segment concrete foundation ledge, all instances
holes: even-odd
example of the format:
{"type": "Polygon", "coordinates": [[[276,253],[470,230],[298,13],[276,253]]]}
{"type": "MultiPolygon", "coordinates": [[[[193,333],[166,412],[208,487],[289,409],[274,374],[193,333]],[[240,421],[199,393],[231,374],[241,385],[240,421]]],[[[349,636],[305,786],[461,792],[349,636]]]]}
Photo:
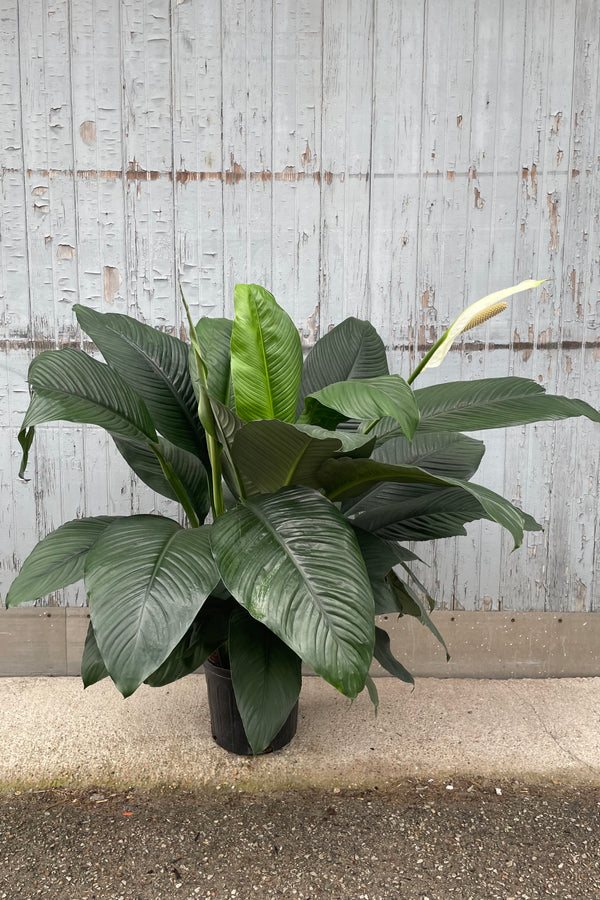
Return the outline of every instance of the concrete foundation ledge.
{"type": "MultiPolygon", "coordinates": [[[[398,658],[415,676],[445,678],[528,678],[600,676],[600,613],[563,613],[439,611],[433,613],[433,619],[446,642],[451,658],[447,663],[445,652],[429,631],[412,617],[381,616],[377,622],[389,632],[393,651],[398,658]]],[[[47,607],[0,610],[0,676],[43,675],[78,675],[90,613],[84,608],[47,607]]]]}
{"type": "Polygon", "coordinates": [[[298,733],[290,745],[278,753],[253,759],[233,756],[218,748],[211,738],[204,676],[195,675],[162,689],[144,687],[124,701],[108,679],[84,691],[78,678],[8,678],[0,680],[0,716],[3,744],[0,759],[0,784],[4,790],[48,785],[138,787],[178,785],[203,788],[253,790],[312,787],[342,788],[396,785],[411,778],[483,778],[498,777],[600,785],[600,678],[524,679],[519,681],[418,679],[415,690],[389,677],[377,679],[380,702],[378,717],[364,693],[352,704],[318,678],[306,678],[302,689],[298,733]]]}

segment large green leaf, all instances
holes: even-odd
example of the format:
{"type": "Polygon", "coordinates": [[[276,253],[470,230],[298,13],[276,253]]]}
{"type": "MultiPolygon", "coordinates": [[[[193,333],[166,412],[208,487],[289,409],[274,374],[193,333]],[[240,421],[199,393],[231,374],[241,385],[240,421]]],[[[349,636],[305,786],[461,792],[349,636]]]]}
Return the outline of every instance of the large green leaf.
{"type": "Polygon", "coordinates": [[[594,421],[600,422],[600,413],[584,401],[546,394],[545,389],[535,381],[514,377],[479,379],[472,382],[452,382],[415,390],[415,398],[421,414],[418,432],[443,431],[469,431],[498,428],[526,424],[544,420],[554,420],[583,415],[594,421]]]}
{"type": "Polygon", "coordinates": [[[379,704],[379,697],[377,688],[373,679],[369,674],[366,679],[365,685],[368,692],[369,699],[370,699],[374,707],[375,716],[377,715],[379,704]]]}
{"type": "Polygon", "coordinates": [[[402,435],[380,438],[377,446],[372,454],[372,458],[380,462],[396,465],[406,465],[417,466],[433,474],[465,480],[469,480],[477,470],[485,451],[484,443],[461,434],[451,433],[428,433],[422,434],[418,431],[411,442],[402,435]]]}
{"type": "Polygon", "coordinates": [[[429,604],[423,602],[418,593],[408,584],[399,578],[393,570],[386,576],[387,596],[380,595],[381,604],[376,610],[377,614],[388,614],[397,612],[401,615],[408,615],[418,618],[421,623],[430,630],[445,650],[447,661],[450,657],[444,639],[431,618],[429,604]]]}
{"type": "Polygon", "coordinates": [[[236,433],[232,448],[232,459],[246,486],[248,493],[273,493],[283,486],[299,484],[317,488],[321,486],[317,476],[318,471],[323,462],[334,455],[342,446],[335,433],[323,431],[327,437],[314,437],[300,430],[293,425],[277,420],[261,420],[247,423],[236,433]]]}
{"type": "Polygon", "coordinates": [[[305,411],[299,421],[318,425],[322,424],[323,413],[321,407],[333,410],[345,417],[355,419],[362,419],[373,422],[389,415],[396,420],[407,437],[411,438],[415,431],[419,422],[419,413],[412,390],[399,375],[387,375],[358,381],[350,381],[331,384],[307,397],[305,411]]]}
{"type": "Polygon", "coordinates": [[[210,397],[230,407],[232,398],[231,361],[231,338],[233,321],[223,318],[211,318],[205,317],[198,322],[195,328],[198,343],[206,369],[206,384],[210,397]]]}
{"type": "Polygon", "coordinates": [[[350,316],[319,339],[309,352],[304,363],[297,413],[302,413],[305,397],[333,383],[356,379],[371,378],[389,374],[384,344],[371,323],[350,316]]]}
{"type": "Polygon", "coordinates": [[[465,523],[483,518],[489,518],[484,508],[475,498],[461,489],[382,483],[363,496],[343,506],[345,514],[354,516],[353,522],[358,526],[389,540],[408,541],[424,541],[466,534],[465,523]]]}
{"type": "MultiPolygon", "coordinates": [[[[159,437],[158,444],[165,459],[172,467],[189,499],[200,521],[204,520],[210,506],[208,490],[207,472],[199,458],[194,454],[190,453],[159,437]]],[[[142,481],[156,492],[173,500],[179,499],[166,478],[157,456],[148,445],[111,435],[117,448],[130,467],[142,481]]]]}
{"type": "Polygon", "coordinates": [[[32,427],[45,422],[60,420],[98,425],[117,435],[142,442],[157,442],[156,431],[144,402],[116,371],[79,350],[67,348],[60,350],[43,352],[33,360],[29,368],[28,378],[32,392],[32,399],[23,422],[19,438],[24,450],[23,462],[20,475],[24,472],[27,460],[28,436],[32,427]]]}
{"type": "Polygon", "coordinates": [[[316,425],[295,423],[293,427],[314,438],[325,439],[329,439],[334,438],[341,443],[341,448],[335,455],[346,455],[354,457],[369,457],[376,443],[376,439],[375,435],[359,433],[338,429],[330,430],[316,425]]]}
{"type": "Polygon", "coordinates": [[[389,605],[389,587],[385,579],[386,575],[392,570],[393,566],[418,557],[406,548],[400,546],[395,542],[385,540],[360,528],[356,528],[353,521],[352,523],[370,581],[375,603],[375,616],[388,611],[386,607],[389,605]]]}
{"type": "Polygon", "coordinates": [[[115,521],[115,517],[101,516],[102,517],[76,519],[62,525],[39,542],[26,559],[18,575],[11,585],[5,600],[7,607],[36,600],[71,584],[83,578],[85,558],[89,550],[109,525],[115,521]]]}
{"type": "Polygon", "coordinates": [[[201,606],[219,579],[209,545],[209,527],[184,530],[173,520],[151,515],[139,515],[118,521],[109,526],[89,551],[85,561],[84,578],[89,597],[91,618],[98,647],[110,676],[124,696],[128,696],[160,666],[188,629],[201,606]]]}
{"type": "Polygon", "coordinates": [[[237,704],[248,740],[254,754],[259,754],[266,748],[282,727],[299,696],[302,681],[300,657],[269,629],[251,616],[245,609],[238,607],[231,617],[229,635],[229,651],[232,682],[237,704]]]}
{"type": "Polygon", "coordinates": [[[375,632],[375,645],[374,656],[381,666],[392,675],[402,681],[410,684],[414,684],[414,678],[398,660],[392,655],[389,635],[383,629],[376,627],[375,632]]]}
{"type": "Polygon", "coordinates": [[[188,347],[183,341],[127,316],[114,313],[100,313],[80,305],[74,305],[79,325],[92,339],[103,355],[106,361],[144,400],[157,430],[168,440],[187,451],[200,454],[206,459],[204,435],[197,416],[197,407],[188,368],[188,347]]]}
{"type": "Polygon", "coordinates": [[[436,476],[418,467],[410,466],[395,466],[373,460],[359,459],[345,458],[326,461],[320,469],[319,476],[329,498],[334,501],[358,495],[379,482],[398,482],[406,484],[436,485],[460,488],[474,497],[481,504],[488,518],[504,526],[513,536],[516,548],[522,543],[524,527],[529,527],[525,515],[502,497],[485,487],[456,479],[436,476]]]}
{"type": "Polygon", "coordinates": [[[81,673],[84,689],[106,678],[109,674],[107,670],[95,639],[92,623],[89,621],[81,664],[81,673]]]}
{"type": "Polygon", "coordinates": [[[258,285],[236,285],[234,298],[235,314],[231,339],[231,367],[237,413],[245,421],[276,418],[290,422],[294,420],[302,370],[302,348],[298,330],[288,315],[277,303],[270,293],[258,285]]]}
{"type": "Polygon", "coordinates": [[[353,520],[350,524],[353,528],[369,575],[385,575],[395,565],[419,559],[416,554],[409,549],[400,545],[394,540],[383,539],[361,528],[353,520]]]}
{"type": "Polygon", "coordinates": [[[230,409],[226,405],[211,397],[205,392],[208,399],[215,435],[222,449],[220,460],[224,479],[228,487],[236,499],[240,499],[246,492],[255,493],[249,473],[243,479],[235,464],[232,452],[233,443],[237,434],[244,425],[243,421],[230,409]]]}
{"type": "Polygon", "coordinates": [[[157,670],[145,679],[145,683],[153,687],[160,687],[193,673],[206,661],[211,654],[227,641],[229,632],[229,620],[236,604],[229,598],[223,599],[210,595],[202,606],[189,629],[157,670]]]}
{"type": "Polygon", "coordinates": [[[363,689],[373,651],[374,605],[367,573],[351,526],[325,497],[306,487],[286,488],[274,495],[251,497],[240,506],[227,512],[216,520],[211,535],[213,549],[224,584],[241,605],[276,634],[320,675],[347,696],[354,697],[363,689]]]}

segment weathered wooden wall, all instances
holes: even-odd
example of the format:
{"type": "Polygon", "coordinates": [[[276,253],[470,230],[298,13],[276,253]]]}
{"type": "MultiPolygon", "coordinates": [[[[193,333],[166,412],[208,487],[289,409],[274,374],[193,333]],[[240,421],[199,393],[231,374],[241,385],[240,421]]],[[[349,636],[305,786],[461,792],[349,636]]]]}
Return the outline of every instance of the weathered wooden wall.
{"type": "MultiPolygon", "coordinates": [[[[28,483],[19,482],[16,434],[27,404],[26,370],[38,350],[81,342],[70,307],[78,300],[100,310],[125,312],[180,333],[179,276],[195,316],[231,314],[234,282],[257,281],[270,288],[298,323],[307,344],[349,313],[370,318],[385,338],[393,370],[406,374],[423,344],[434,339],[465,304],[525,277],[551,277],[544,290],[515,298],[509,312],[481,329],[481,342],[457,346],[435,378],[466,378],[513,373],[539,379],[552,391],[581,396],[600,406],[600,291],[599,68],[600,4],[593,0],[129,0],[0,0],[0,137],[2,206],[0,224],[0,326],[7,376],[0,393],[0,597],[37,538],[74,516],[170,509],[168,503],[137,484],[97,429],[66,426],[39,428],[28,483]]],[[[472,525],[466,538],[446,541],[424,554],[433,566],[425,575],[444,607],[473,609],[592,610],[600,606],[599,430],[577,420],[491,434],[480,480],[524,506],[546,526],[512,556],[510,539],[489,523],[472,525]]],[[[52,598],[63,605],[85,603],[81,587],[52,598]]]]}

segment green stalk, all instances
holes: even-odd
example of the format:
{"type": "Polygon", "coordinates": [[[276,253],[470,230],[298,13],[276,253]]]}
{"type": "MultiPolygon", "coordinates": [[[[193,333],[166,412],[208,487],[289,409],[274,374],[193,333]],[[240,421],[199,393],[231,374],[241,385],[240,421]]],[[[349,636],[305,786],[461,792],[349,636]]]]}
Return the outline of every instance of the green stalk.
{"type": "Polygon", "coordinates": [[[161,466],[164,476],[175,493],[185,512],[192,528],[196,528],[200,526],[199,520],[192,506],[189,498],[171,463],[165,458],[159,445],[151,443],[150,446],[161,466]]]}
{"type": "Polygon", "coordinates": [[[222,470],[220,458],[220,448],[216,438],[214,420],[207,390],[207,373],[206,366],[202,357],[190,311],[184,296],[181,283],[179,283],[180,291],[183,303],[187,316],[190,334],[190,340],[194,355],[199,378],[201,382],[200,395],[198,402],[198,412],[201,423],[205,429],[211,472],[209,488],[211,507],[214,519],[222,514],[225,510],[222,485],[222,470]]]}
{"type": "Polygon", "coordinates": [[[407,383],[411,384],[424,368],[434,353],[444,341],[449,330],[448,328],[430,349],[407,379],[407,383]]]}
{"type": "Polygon", "coordinates": [[[213,509],[213,517],[217,517],[221,515],[225,512],[225,508],[222,485],[222,477],[220,455],[221,450],[215,438],[207,433],[207,445],[211,467],[212,485],[213,509]]]}

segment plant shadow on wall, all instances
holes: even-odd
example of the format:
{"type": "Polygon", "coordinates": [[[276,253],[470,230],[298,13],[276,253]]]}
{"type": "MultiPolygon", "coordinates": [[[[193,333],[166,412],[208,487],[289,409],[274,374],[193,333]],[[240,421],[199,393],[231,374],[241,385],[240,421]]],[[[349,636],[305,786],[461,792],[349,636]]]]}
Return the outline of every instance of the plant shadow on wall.
{"type": "Polygon", "coordinates": [[[36,425],[57,419],[103,426],[135,474],[155,491],[182,504],[190,527],[159,515],[83,518],[64,524],[41,541],[26,560],[7,597],[7,606],[30,601],[84,578],[91,618],[81,666],[85,686],[109,675],[126,698],[143,683],[159,687],[193,672],[210,657],[229,672],[250,752],[259,753],[269,746],[293,711],[301,689],[301,661],[350,699],[366,688],[376,706],[377,690],[368,672],[374,657],[391,675],[412,683],[412,676],[391,653],[389,637],[376,621],[382,614],[415,615],[442,640],[429,616],[434,602],[410,571],[415,555],[401,543],[465,534],[464,523],[487,518],[509,529],[517,548],[525,530],[540,529],[532,518],[500,496],[470,480],[481,462],[485,444],[462,433],[576,416],[600,421],[600,414],[583,401],[548,395],[534,380],[512,377],[445,383],[414,391],[412,384],[422,369],[440,364],[457,335],[504,309],[508,296],[542,284],[532,280],[484,298],[464,311],[406,380],[388,371],[384,345],[370,323],[349,317],[318,341],[304,361],[298,329],[268,291],[254,284],[235,287],[235,320],[204,318],[190,328],[191,346],[126,316],[75,306],[78,322],[103,354],[106,364],[74,348],[42,352],[29,367],[31,400],[20,434],[23,476],[36,425]]]}

